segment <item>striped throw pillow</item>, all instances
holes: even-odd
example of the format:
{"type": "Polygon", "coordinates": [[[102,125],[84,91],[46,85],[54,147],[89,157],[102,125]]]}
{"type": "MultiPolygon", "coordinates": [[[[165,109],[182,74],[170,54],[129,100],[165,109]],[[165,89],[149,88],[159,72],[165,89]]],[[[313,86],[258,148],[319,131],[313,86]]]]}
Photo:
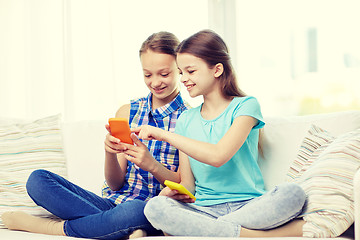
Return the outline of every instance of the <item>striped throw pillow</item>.
{"type": "Polygon", "coordinates": [[[317,148],[311,155],[308,160],[309,166],[301,172],[297,179],[297,181],[304,190],[308,196],[307,203],[302,216],[306,222],[303,228],[303,237],[310,237],[322,238],[331,237],[337,237],[347,230],[351,226],[354,221],[353,176],[360,166],[360,129],[347,133],[339,136],[327,145],[325,144],[317,148]]]}
{"type": "Polygon", "coordinates": [[[290,182],[294,182],[301,176],[304,171],[310,167],[312,163],[327,146],[332,143],[335,138],[331,134],[319,127],[315,125],[311,125],[310,129],[309,129],[307,134],[303,140],[297,155],[295,159],[290,166],[286,177],[286,181],[290,182]]]}
{"type": "MultiPolygon", "coordinates": [[[[37,205],[31,200],[26,191],[26,182],[31,172],[37,169],[46,169],[62,176],[66,177],[67,173],[63,148],[61,131],[60,126],[61,115],[56,115],[29,122],[24,122],[8,124],[0,124],[0,215],[6,211],[22,210],[34,215],[47,216],[51,214],[37,205]]],[[[0,227],[4,227],[3,226],[0,219],[0,227]]]]}

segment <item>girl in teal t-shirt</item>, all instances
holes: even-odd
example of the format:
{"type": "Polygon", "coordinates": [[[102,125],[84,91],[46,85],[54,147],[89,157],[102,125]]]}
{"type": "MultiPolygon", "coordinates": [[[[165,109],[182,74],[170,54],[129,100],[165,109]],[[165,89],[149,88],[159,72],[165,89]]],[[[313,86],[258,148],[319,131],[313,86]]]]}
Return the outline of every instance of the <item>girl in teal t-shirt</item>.
{"type": "Polygon", "coordinates": [[[257,161],[258,155],[258,147],[259,129],[264,126],[258,102],[254,97],[234,97],[233,99],[222,113],[214,119],[206,120],[201,115],[201,106],[184,112],[179,119],[175,131],[177,134],[200,141],[215,144],[219,142],[239,116],[249,116],[255,119],[257,123],[250,131],[247,138],[238,151],[225,163],[220,166],[214,166],[201,162],[189,156],[189,160],[192,172],[196,180],[195,185],[195,194],[196,200],[195,205],[204,206],[219,204],[227,202],[233,202],[251,199],[260,196],[265,192],[263,180],[257,161]]]}
{"type": "MultiPolygon", "coordinates": [[[[159,196],[150,200],[145,208],[145,215],[154,227],[160,229],[168,234],[182,236],[249,237],[302,236],[303,220],[293,220],[301,213],[306,197],[305,193],[298,185],[291,183],[281,185],[270,191],[265,193],[263,179],[257,162],[258,150],[259,131],[264,125],[259,104],[255,98],[247,96],[238,88],[236,79],[231,64],[226,44],[217,34],[209,30],[205,30],[197,33],[184,40],[177,49],[177,65],[182,75],[181,81],[187,89],[191,97],[203,96],[204,102],[199,107],[187,110],[179,116],[174,134],[151,126],[142,126],[132,130],[141,138],[147,140],[155,139],[167,142],[179,149],[179,166],[182,184],[191,192],[195,194],[196,201],[167,187],[163,189],[159,196]]],[[[124,149],[125,153],[132,155],[131,151],[124,149]]]]}

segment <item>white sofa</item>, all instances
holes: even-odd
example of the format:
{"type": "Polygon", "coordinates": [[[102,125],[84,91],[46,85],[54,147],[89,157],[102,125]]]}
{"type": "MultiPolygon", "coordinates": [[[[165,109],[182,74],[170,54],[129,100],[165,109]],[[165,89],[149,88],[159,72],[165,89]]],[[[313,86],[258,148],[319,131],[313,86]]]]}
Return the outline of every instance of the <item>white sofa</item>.
{"type": "MultiPolygon", "coordinates": [[[[262,142],[264,157],[259,160],[262,171],[265,179],[266,187],[270,188],[284,181],[287,172],[290,165],[298,153],[299,147],[311,124],[315,124],[335,135],[339,135],[360,128],[360,111],[349,111],[326,114],[322,114],[303,116],[265,117],[266,125],[263,132],[262,142]]],[[[62,126],[63,139],[69,179],[81,186],[100,195],[100,190],[104,179],[103,174],[104,150],[103,143],[106,132],[105,127],[106,120],[102,121],[65,122],[62,126]]],[[[52,236],[0,229],[0,238],[5,240],[12,239],[70,239],[64,237],[56,236],[52,236]]],[[[356,223],[360,223],[360,196],[355,194],[355,215],[356,223]]],[[[344,234],[337,238],[341,239],[353,239],[354,230],[350,229],[344,234]]],[[[360,190],[360,174],[356,177],[355,188],[360,190]]],[[[177,237],[173,239],[203,239],[196,237],[192,238],[186,237],[177,237]]],[[[360,240],[359,227],[355,225],[356,235],[360,240]]],[[[166,237],[148,237],[145,239],[161,239],[166,237]]]]}

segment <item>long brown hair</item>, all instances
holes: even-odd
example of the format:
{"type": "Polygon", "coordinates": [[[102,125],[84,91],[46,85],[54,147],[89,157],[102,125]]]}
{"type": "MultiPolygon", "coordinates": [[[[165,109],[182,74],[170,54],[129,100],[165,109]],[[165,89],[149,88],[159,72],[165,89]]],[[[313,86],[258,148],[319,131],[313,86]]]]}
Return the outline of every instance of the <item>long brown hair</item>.
{"type": "MultiPolygon", "coordinates": [[[[182,41],[176,49],[176,53],[187,53],[195,56],[205,61],[210,68],[214,67],[218,63],[222,63],[224,70],[223,74],[219,77],[221,85],[222,93],[225,97],[229,98],[234,97],[243,97],[247,95],[239,88],[234,70],[232,66],[231,61],[229,54],[228,48],[225,43],[220,36],[216,33],[210,30],[203,30],[198,32],[186,39],[182,41]]],[[[263,155],[263,150],[260,141],[258,143],[259,154],[263,155]]],[[[262,129],[260,129],[259,134],[259,140],[261,139],[263,134],[262,133],[262,129]]]]}
{"type": "Polygon", "coordinates": [[[173,34],[169,32],[163,31],[155,33],[151,35],[143,42],[139,51],[139,55],[141,56],[142,54],[148,50],[151,50],[158,53],[168,54],[173,56],[176,57],[176,49],[179,44],[179,41],[177,37],[173,34]]]}
{"type": "Polygon", "coordinates": [[[224,72],[219,78],[221,86],[222,93],[225,97],[229,98],[234,97],[242,97],[247,95],[238,87],[236,76],[232,66],[231,61],[229,54],[228,48],[225,43],[219,35],[214,32],[210,30],[203,30],[198,32],[186,39],[182,41],[179,45],[176,50],[177,53],[187,53],[195,56],[205,61],[210,68],[214,67],[216,64],[221,63],[224,68],[224,72]]]}

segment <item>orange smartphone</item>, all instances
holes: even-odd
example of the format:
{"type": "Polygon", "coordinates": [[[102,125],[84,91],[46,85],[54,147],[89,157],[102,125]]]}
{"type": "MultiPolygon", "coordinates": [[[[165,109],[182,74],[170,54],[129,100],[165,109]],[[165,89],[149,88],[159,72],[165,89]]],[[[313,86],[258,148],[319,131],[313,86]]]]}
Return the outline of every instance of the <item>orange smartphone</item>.
{"type": "Polygon", "coordinates": [[[127,143],[129,144],[133,144],[133,142],[130,136],[131,132],[128,121],[126,118],[110,118],[108,122],[109,122],[110,129],[111,135],[121,140],[121,142],[127,143]]]}

